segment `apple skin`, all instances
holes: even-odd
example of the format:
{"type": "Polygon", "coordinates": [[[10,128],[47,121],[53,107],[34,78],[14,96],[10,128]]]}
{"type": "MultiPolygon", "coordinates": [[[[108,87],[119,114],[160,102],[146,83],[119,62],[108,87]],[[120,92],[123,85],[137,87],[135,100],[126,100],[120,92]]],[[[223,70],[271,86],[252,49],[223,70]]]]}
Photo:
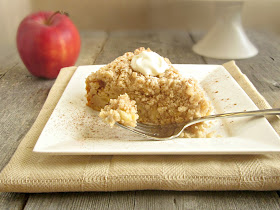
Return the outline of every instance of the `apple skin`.
{"type": "Polygon", "coordinates": [[[17,35],[17,47],[21,58],[26,67],[33,76],[49,79],[53,79],[57,77],[61,68],[74,65],[79,55],[81,43],[79,33],[72,21],[65,15],[57,13],[53,16],[54,12],[38,12],[28,16],[23,19],[18,28],[17,35]]]}

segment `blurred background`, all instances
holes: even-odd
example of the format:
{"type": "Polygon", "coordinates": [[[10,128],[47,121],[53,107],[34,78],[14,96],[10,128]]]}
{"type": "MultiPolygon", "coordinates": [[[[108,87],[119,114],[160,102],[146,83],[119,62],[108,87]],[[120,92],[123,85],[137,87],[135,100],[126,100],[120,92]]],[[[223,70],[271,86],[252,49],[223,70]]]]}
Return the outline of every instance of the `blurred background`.
{"type": "MultiPolygon", "coordinates": [[[[211,1],[166,0],[81,0],[79,1],[73,0],[0,0],[0,23],[2,32],[0,35],[0,41],[1,51],[5,51],[15,46],[15,39],[17,27],[22,19],[28,14],[35,11],[46,10],[54,11],[59,10],[67,11],[79,30],[119,30],[171,29],[194,30],[208,30],[215,20],[215,3],[211,1]]],[[[280,34],[280,1],[252,0],[245,1],[242,17],[243,17],[243,24],[246,29],[267,30],[280,34]]]]}

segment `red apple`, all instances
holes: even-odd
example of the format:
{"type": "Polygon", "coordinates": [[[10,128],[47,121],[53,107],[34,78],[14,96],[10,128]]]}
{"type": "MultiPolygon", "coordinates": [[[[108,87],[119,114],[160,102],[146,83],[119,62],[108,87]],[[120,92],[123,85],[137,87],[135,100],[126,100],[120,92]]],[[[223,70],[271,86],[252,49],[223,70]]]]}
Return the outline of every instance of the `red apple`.
{"type": "Polygon", "coordinates": [[[74,65],[78,57],[81,43],[79,33],[75,26],[72,22],[66,15],[59,12],[38,12],[33,14],[32,14],[23,19],[18,28],[17,35],[17,47],[21,58],[26,67],[32,75],[39,77],[50,79],[56,78],[61,68],[74,65]]]}

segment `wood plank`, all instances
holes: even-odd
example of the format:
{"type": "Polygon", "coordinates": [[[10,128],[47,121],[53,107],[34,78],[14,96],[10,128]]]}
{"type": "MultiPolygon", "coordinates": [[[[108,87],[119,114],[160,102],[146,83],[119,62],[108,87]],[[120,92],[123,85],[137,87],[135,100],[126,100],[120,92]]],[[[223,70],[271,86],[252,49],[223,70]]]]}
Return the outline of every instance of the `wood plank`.
{"type": "Polygon", "coordinates": [[[0,209],[2,210],[4,209],[19,210],[23,209],[28,198],[28,194],[20,193],[0,193],[0,209]]]}
{"type": "MultiPolygon", "coordinates": [[[[49,91],[55,80],[46,80],[33,77],[27,70],[21,61],[15,49],[11,61],[4,63],[0,67],[0,87],[0,125],[1,123],[0,132],[0,171],[6,165],[14,153],[21,140],[33,124],[47,97],[49,91]]],[[[86,50],[82,49],[79,59],[76,63],[83,64],[91,64],[92,60],[94,61],[106,39],[106,33],[102,32],[86,32],[81,34],[83,46],[86,50]],[[90,45],[90,49],[84,47],[90,45]]],[[[1,193],[2,204],[8,207],[17,203],[13,203],[10,197],[14,197],[15,200],[20,200],[25,203],[24,199],[17,194],[13,194],[1,193]]],[[[18,206],[23,204],[19,202],[18,206]]]]}
{"type": "Polygon", "coordinates": [[[134,210],[143,209],[166,209],[170,210],[175,209],[241,209],[279,209],[280,207],[278,195],[274,192],[250,192],[246,191],[236,192],[187,192],[165,191],[137,191],[135,192],[109,192],[65,193],[37,194],[32,194],[29,199],[24,209],[26,210],[39,209],[59,209],[109,209],[119,210],[126,209],[136,209],[134,210]]]}
{"type": "Polygon", "coordinates": [[[24,209],[26,210],[37,209],[58,209],[56,210],[65,209],[82,209],[80,210],[87,209],[100,209],[104,210],[108,209],[112,210],[123,209],[134,209],[134,198],[135,192],[87,192],[85,193],[60,193],[38,194],[32,194],[29,199],[24,209]]]}
{"type": "Polygon", "coordinates": [[[31,194],[27,203],[24,209],[26,210],[37,209],[41,209],[50,210],[54,209],[58,210],[63,209],[104,209],[104,210],[108,209],[108,205],[110,201],[110,193],[50,193],[46,194],[42,193],[43,194],[31,194]]]}
{"type": "Polygon", "coordinates": [[[181,209],[176,207],[181,207],[181,203],[176,203],[178,198],[178,195],[182,195],[183,193],[183,197],[187,197],[189,193],[190,192],[185,192],[165,191],[138,191],[137,193],[136,191],[135,202],[135,209],[166,209],[170,210],[174,209],[181,209]]]}
{"type": "Polygon", "coordinates": [[[249,209],[279,209],[279,199],[276,193],[270,192],[251,192],[242,191],[238,192],[191,192],[189,197],[182,196],[183,202],[182,210],[183,209],[187,208],[192,209],[249,209]]]}
{"type": "Polygon", "coordinates": [[[111,192],[110,198],[110,202],[108,205],[108,209],[113,210],[131,209],[134,209],[135,204],[136,192],[134,191],[130,192],[111,192]]]}
{"type": "MultiPolygon", "coordinates": [[[[243,73],[247,75],[250,80],[271,105],[275,107],[280,107],[280,52],[280,36],[272,33],[271,32],[249,31],[248,36],[250,39],[256,46],[259,50],[259,54],[253,58],[236,60],[237,65],[239,66],[243,73]]],[[[229,60],[206,58],[205,56],[204,60],[209,64],[223,64],[229,60]]],[[[200,32],[192,32],[191,35],[195,43],[203,37],[204,33],[200,32]]]]}
{"type": "Polygon", "coordinates": [[[135,203],[135,209],[198,209],[279,209],[279,198],[275,192],[250,192],[246,191],[236,192],[187,192],[165,191],[140,191],[136,192],[135,203]]]}
{"type": "Polygon", "coordinates": [[[21,62],[18,54],[17,49],[13,48],[15,49],[10,49],[9,51],[4,54],[1,55],[0,60],[0,79],[11,69],[15,66],[17,65],[21,62]]]}
{"type": "MultiPolygon", "coordinates": [[[[11,68],[6,70],[6,72],[0,81],[0,116],[1,114],[0,123],[1,124],[0,131],[0,170],[6,165],[12,156],[22,138],[28,130],[34,121],[44,101],[53,82],[54,81],[41,81],[31,76],[25,68],[18,58],[16,65],[11,68]],[[38,86],[39,82],[41,86],[38,86]]],[[[14,193],[1,193],[0,196],[2,201],[1,204],[3,209],[21,209],[24,205],[26,201],[26,195],[14,193]]],[[[1,69],[5,71],[5,66],[1,69]]]]}
{"type": "Polygon", "coordinates": [[[191,47],[193,44],[191,39],[189,35],[186,31],[126,31],[119,31],[117,32],[111,32],[107,41],[102,51],[96,60],[95,64],[104,64],[108,63],[112,61],[117,57],[124,54],[125,52],[132,51],[140,47],[150,48],[154,51],[165,57],[168,57],[172,63],[193,63],[195,64],[204,63],[201,57],[197,55],[192,52],[191,47]]]}
{"type": "Polygon", "coordinates": [[[96,59],[101,51],[108,37],[108,33],[107,33],[103,31],[83,31],[80,33],[81,37],[81,49],[79,57],[76,63],[76,66],[85,65],[90,65],[94,64],[96,59]]]}
{"type": "Polygon", "coordinates": [[[0,81],[0,115],[2,116],[0,120],[0,124],[2,125],[0,129],[0,143],[1,141],[0,150],[0,168],[7,164],[8,161],[14,152],[18,145],[21,139],[25,134],[33,123],[39,112],[46,98],[51,87],[55,80],[45,80],[36,78],[30,75],[25,68],[21,63],[19,63],[6,73],[4,77],[0,81]]]}

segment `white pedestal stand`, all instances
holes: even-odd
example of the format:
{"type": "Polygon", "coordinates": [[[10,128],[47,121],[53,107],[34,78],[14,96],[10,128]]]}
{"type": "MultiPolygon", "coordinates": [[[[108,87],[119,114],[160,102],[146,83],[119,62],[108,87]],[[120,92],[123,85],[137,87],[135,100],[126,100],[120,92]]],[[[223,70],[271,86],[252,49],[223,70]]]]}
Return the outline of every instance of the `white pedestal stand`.
{"type": "Polygon", "coordinates": [[[220,59],[242,59],[251,57],[255,56],[258,52],[257,48],[250,42],[245,33],[242,26],[241,17],[241,13],[243,2],[220,2],[216,4],[217,13],[217,19],[216,23],[207,34],[203,39],[193,46],[193,51],[198,54],[203,56],[220,59]]]}

